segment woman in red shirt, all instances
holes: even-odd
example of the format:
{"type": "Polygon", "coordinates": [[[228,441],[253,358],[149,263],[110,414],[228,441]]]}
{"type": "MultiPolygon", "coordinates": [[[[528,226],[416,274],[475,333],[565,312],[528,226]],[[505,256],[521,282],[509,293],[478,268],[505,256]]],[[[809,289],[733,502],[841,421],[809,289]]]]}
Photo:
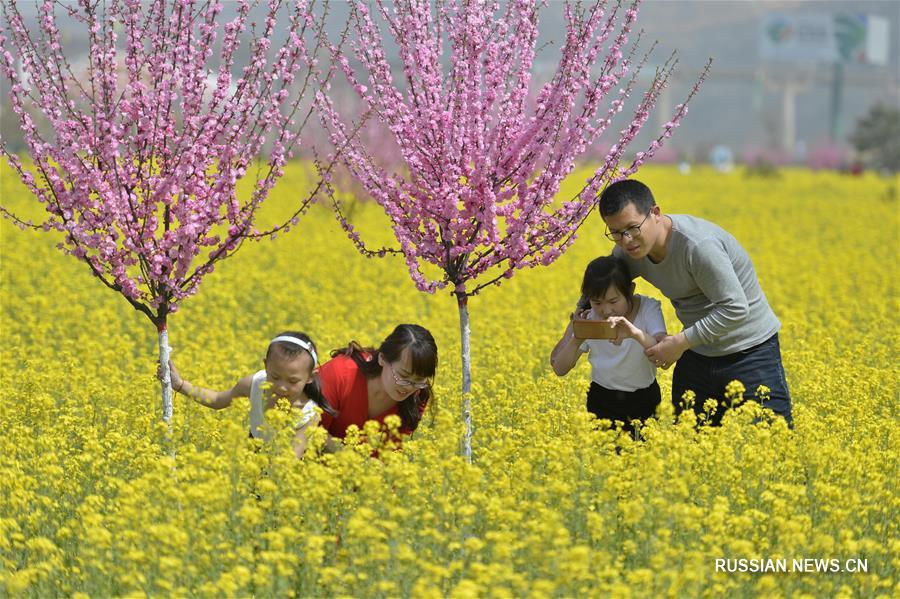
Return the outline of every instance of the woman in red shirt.
{"type": "Polygon", "coordinates": [[[332,359],[318,369],[323,394],[337,413],[335,417],[323,412],[320,423],[332,437],[343,439],[349,426],[356,424],[361,430],[367,420],[373,420],[382,423],[387,416],[395,414],[401,418],[400,433],[411,435],[418,425],[426,406],[433,397],[431,385],[437,366],[437,346],[431,333],[423,327],[413,324],[401,324],[383,341],[379,348],[364,348],[352,341],[348,347],[332,351],[332,359]]]}

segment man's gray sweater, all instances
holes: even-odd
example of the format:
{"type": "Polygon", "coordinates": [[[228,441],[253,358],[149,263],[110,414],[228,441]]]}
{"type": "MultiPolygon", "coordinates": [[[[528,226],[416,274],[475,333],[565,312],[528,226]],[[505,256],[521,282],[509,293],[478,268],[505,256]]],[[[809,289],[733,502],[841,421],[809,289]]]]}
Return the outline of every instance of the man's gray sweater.
{"type": "Polygon", "coordinates": [[[728,355],[760,344],[780,330],[780,322],[770,307],[760,285],[748,254],[734,237],[716,224],[690,215],[668,215],[672,222],[666,257],[657,264],[647,257],[637,260],[632,259],[617,245],[613,254],[627,261],[633,277],[642,277],[660,290],[672,303],[693,351],[709,357],[728,355]]]}

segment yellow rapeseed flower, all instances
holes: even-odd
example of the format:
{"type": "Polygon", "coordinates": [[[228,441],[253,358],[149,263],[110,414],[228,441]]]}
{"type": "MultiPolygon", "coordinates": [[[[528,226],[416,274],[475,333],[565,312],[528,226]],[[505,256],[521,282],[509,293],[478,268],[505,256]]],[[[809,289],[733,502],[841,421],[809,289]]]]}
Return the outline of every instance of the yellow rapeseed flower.
{"type": "MultiPolygon", "coordinates": [[[[400,420],[349,428],[343,452],[325,453],[325,431],[312,429],[307,452],[298,462],[291,447],[295,417],[283,403],[267,419],[270,441],[248,439],[248,400],[240,397],[229,410],[210,410],[176,394],[174,419],[167,425],[160,420],[160,389],[155,377],[156,330],[123,300],[99,286],[87,268],[53,248],[60,235],[25,233],[0,220],[2,267],[0,403],[0,595],[39,597],[67,596],[532,597],[894,596],[899,588],[898,469],[898,444],[896,338],[900,278],[887,276],[900,253],[897,181],[786,169],[777,186],[758,177],[644,167],[639,177],[659,192],[664,212],[686,212],[713,220],[735,235],[751,256],[768,300],[782,324],[779,336],[796,419],[793,430],[750,401],[726,416],[721,427],[699,426],[693,409],[676,416],[670,400],[672,370],[657,372],[664,401],[637,441],[608,428],[587,413],[583,399],[591,375],[584,359],[566,378],[553,375],[546,357],[564,329],[587,261],[612,249],[594,222],[587,221],[579,239],[553,266],[527,271],[471,299],[473,465],[462,460],[459,325],[453,297],[417,293],[400,259],[365,260],[345,241],[325,207],[314,207],[290,236],[247,246],[207,277],[201,290],[168,319],[178,369],[196,383],[221,390],[260,367],[267,341],[281,328],[306,331],[316,340],[321,358],[352,340],[375,346],[400,322],[419,322],[433,333],[441,351],[432,407],[398,452],[388,447],[400,420]],[[716,558],[810,558],[867,559],[869,572],[800,575],[716,572],[716,558]],[[847,252],[846,231],[867,231],[866,253],[847,252]]],[[[303,165],[291,165],[258,218],[272,223],[305,183],[303,165]]],[[[353,218],[376,247],[393,237],[377,207],[359,200],[353,218]]],[[[40,208],[3,165],[0,186],[4,207],[36,214],[40,208]]],[[[642,280],[636,291],[661,299],[669,331],[681,330],[672,305],[642,280]]],[[[723,389],[723,402],[772,392],[736,382],[723,389]]],[[[712,411],[717,402],[689,391],[684,399],[712,411]]]]}

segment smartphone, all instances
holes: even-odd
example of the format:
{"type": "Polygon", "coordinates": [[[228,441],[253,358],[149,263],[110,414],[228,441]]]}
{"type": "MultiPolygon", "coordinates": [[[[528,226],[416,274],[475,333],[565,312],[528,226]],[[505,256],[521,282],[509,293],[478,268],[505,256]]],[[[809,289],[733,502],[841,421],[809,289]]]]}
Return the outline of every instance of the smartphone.
{"type": "Polygon", "coordinates": [[[589,310],[591,306],[589,298],[583,295],[579,299],[576,305],[576,313],[580,313],[589,310]]]}
{"type": "Polygon", "coordinates": [[[575,337],[579,339],[614,339],[618,336],[615,328],[608,322],[603,320],[581,319],[573,319],[573,328],[575,337]]]}

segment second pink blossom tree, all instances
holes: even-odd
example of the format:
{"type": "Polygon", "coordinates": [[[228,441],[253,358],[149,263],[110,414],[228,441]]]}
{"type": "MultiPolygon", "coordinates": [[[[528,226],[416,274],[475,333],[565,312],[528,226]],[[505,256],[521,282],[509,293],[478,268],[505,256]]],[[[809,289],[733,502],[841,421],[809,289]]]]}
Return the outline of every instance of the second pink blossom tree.
{"type": "MultiPolygon", "coordinates": [[[[372,8],[361,0],[353,3],[351,47],[357,66],[335,51],[337,63],[365,106],[364,118],[375,118],[385,126],[400,149],[405,172],[389,172],[379,164],[377,147],[367,147],[353,135],[353,116],[340,114],[331,98],[319,93],[320,114],[335,146],[343,148],[342,162],[389,218],[400,249],[370,251],[331,195],[338,219],[362,253],[381,256],[390,251],[402,253],[417,289],[430,293],[449,286],[457,299],[461,336],[464,437],[461,451],[469,461],[472,455],[471,389],[468,298],[520,269],[551,264],[574,242],[576,231],[595,205],[599,193],[613,179],[629,176],[660,147],[687,112],[687,101],[675,108],[674,115],[648,147],[623,164],[626,148],[642,128],[674,69],[674,59],[658,69],[643,94],[636,99],[621,130],[610,130],[615,117],[627,107],[642,61],[634,65],[634,50],[625,51],[640,3],[552,3],[554,9],[563,9],[565,28],[556,67],[548,81],[534,90],[533,67],[537,52],[539,1],[511,0],[503,4],[490,0],[400,0],[392,4],[375,0],[372,8]],[[557,199],[562,180],[576,168],[576,159],[603,134],[615,136],[603,160],[573,197],[557,199]],[[393,70],[385,44],[388,38],[397,50],[400,68],[393,70]]],[[[693,96],[705,74],[705,70],[687,97],[693,96]]]]}

